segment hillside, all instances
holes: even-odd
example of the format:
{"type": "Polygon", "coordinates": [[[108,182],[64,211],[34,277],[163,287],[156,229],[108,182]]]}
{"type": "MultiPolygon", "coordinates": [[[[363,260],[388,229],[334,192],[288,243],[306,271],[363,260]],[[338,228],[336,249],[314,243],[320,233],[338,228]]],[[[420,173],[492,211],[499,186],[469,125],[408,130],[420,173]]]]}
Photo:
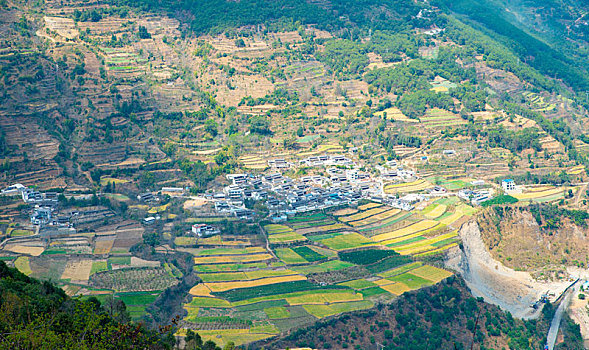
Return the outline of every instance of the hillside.
{"type": "MultiPolygon", "coordinates": [[[[519,322],[468,296],[455,268],[444,267],[447,257],[463,254],[462,228],[477,222],[490,255],[510,268],[532,272],[533,278],[568,281],[585,274],[589,168],[589,113],[586,3],[578,0],[525,1],[301,0],[132,0],[0,0],[0,260],[28,276],[13,279],[52,281],[66,293],[51,289],[57,300],[53,309],[93,296],[92,303],[126,305],[125,318],[154,327],[175,324],[174,334],[199,347],[208,341],[224,346],[292,346],[297,333],[307,345],[343,347],[344,339],[327,339],[322,330],[341,333],[345,322],[357,324],[355,347],[387,340],[387,346],[411,348],[420,333],[440,330],[434,316],[456,311],[441,348],[467,346],[474,305],[493,316],[484,316],[485,334],[475,336],[482,347],[534,348],[543,342],[547,319],[519,322]],[[392,339],[384,326],[363,326],[361,319],[411,313],[408,303],[423,305],[411,322],[391,322],[392,339]],[[521,334],[509,334],[506,325],[515,327],[521,334]]],[[[576,317],[589,343],[589,319],[576,298],[576,317]]],[[[575,331],[568,323],[561,335],[575,331]]]]}
{"type": "Polygon", "coordinates": [[[128,323],[129,316],[124,303],[113,301],[103,305],[95,298],[90,297],[84,300],[69,298],[64,291],[50,283],[29,278],[14,268],[8,268],[4,262],[0,261],[0,331],[2,335],[0,342],[0,348],[7,349],[58,349],[128,349],[132,348],[151,349],[170,349],[175,340],[169,338],[171,328],[160,333],[144,329],[141,325],[128,323]]]}
{"type": "MultiPolygon", "coordinates": [[[[551,316],[551,305],[546,305],[541,318],[534,321],[522,321],[514,318],[495,307],[471,297],[463,282],[458,279],[450,279],[443,283],[415,292],[405,294],[391,305],[379,305],[372,311],[351,313],[341,317],[318,323],[312,327],[294,332],[288,336],[263,345],[273,348],[306,347],[325,349],[367,347],[371,344],[382,344],[384,349],[466,349],[470,348],[481,349],[503,348],[522,349],[541,349],[544,342],[543,338],[551,316]]],[[[569,319],[564,322],[566,327],[563,333],[563,349],[583,349],[581,338],[572,321],[569,319]]]]}

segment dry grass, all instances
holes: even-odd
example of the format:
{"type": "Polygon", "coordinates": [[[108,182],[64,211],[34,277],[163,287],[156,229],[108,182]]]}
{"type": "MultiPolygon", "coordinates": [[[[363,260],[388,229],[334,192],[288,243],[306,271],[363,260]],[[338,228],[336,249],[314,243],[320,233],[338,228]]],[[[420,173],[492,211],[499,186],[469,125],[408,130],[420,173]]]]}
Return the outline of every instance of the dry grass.
{"type": "Polygon", "coordinates": [[[65,269],[61,277],[61,279],[73,281],[87,282],[89,278],[92,266],[92,260],[85,259],[83,260],[69,260],[66,265],[65,269]]]}
{"type": "Polygon", "coordinates": [[[8,245],[3,249],[9,251],[16,253],[29,255],[33,256],[37,256],[41,255],[44,251],[44,247],[33,246],[15,245],[8,245]]]}

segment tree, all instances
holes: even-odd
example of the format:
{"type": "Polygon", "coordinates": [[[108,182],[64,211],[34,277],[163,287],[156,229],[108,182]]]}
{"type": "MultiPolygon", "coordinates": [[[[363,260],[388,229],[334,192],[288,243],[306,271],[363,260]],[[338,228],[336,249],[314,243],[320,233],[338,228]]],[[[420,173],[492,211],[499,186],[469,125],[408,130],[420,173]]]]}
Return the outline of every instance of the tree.
{"type": "Polygon", "coordinates": [[[255,133],[262,135],[270,135],[273,133],[270,129],[270,121],[264,116],[254,116],[249,119],[250,126],[250,132],[255,133]]]}
{"type": "Polygon", "coordinates": [[[240,39],[235,40],[235,44],[237,46],[235,47],[242,48],[246,47],[246,45],[243,39],[242,38],[238,38],[240,39]]]}
{"type": "Polygon", "coordinates": [[[217,136],[218,132],[218,126],[217,122],[213,119],[208,119],[205,123],[204,130],[210,134],[214,137],[217,136]]]}
{"type": "Polygon", "coordinates": [[[148,32],[146,27],[144,26],[139,26],[138,29],[138,37],[141,39],[147,39],[151,38],[151,34],[148,32]]]}

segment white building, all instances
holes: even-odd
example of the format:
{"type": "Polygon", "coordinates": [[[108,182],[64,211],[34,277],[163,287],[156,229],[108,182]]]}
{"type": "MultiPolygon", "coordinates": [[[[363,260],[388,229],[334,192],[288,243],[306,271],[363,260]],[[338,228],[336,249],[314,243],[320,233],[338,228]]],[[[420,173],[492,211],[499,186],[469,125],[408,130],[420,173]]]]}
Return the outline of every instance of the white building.
{"type": "Polygon", "coordinates": [[[508,192],[515,191],[516,189],[516,185],[514,181],[515,180],[509,179],[504,179],[501,184],[504,191],[508,192]]]}

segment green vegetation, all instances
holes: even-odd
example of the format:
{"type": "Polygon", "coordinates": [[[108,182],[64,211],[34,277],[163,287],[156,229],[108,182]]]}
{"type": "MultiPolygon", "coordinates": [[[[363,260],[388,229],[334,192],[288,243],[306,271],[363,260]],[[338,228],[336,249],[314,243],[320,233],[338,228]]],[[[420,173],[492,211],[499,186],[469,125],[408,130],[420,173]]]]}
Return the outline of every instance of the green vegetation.
{"type": "Polygon", "coordinates": [[[512,204],[517,202],[519,201],[515,198],[509,195],[500,195],[488,201],[482,203],[481,205],[484,207],[488,207],[493,205],[512,204]]]}
{"type": "Polygon", "coordinates": [[[313,262],[322,260],[326,259],[326,257],[318,253],[307,246],[299,246],[301,247],[296,247],[292,249],[295,252],[306,260],[310,262],[313,262]]]}
{"type": "Polygon", "coordinates": [[[27,277],[15,269],[8,268],[4,262],[0,262],[0,287],[2,294],[0,301],[0,327],[2,335],[0,342],[0,348],[14,348],[14,343],[27,348],[68,349],[117,349],[140,348],[165,349],[174,345],[174,341],[172,328],[161,336],[155,332],[148,331],[139,326],[125,322],[125,304],[115,305],[110,314],[95,297],[84,301],[71,299],[60,289],[48,282],[42,282],[27,277]],[[57,317],[61,322],[52,322],[57,317]],[[87,333],[95,336],[88,337],[87,333]]]}
{"type": "MultiPolygon", "coordinates": [[[[291,282],[280,283],[257,287],[236,289],[231,290],[224,292],[217,293],[215,294],[222,298],[234,302],[259,297],[303,291],[319,290],[323,288],[307,281],[295,281],[291,282]]],[[[331,288],[336,288],[332,286],[331,288]]]]}
{"type": "Polygon", "coordinates": [[[359,265],[369,265],[377,262],[383,259],[394,256],[399,256],[399,254],[391,250],[371,249],[362,250],[347,252],[342,252],[338,254],[341,260],[353,263],[359,265]]]}

